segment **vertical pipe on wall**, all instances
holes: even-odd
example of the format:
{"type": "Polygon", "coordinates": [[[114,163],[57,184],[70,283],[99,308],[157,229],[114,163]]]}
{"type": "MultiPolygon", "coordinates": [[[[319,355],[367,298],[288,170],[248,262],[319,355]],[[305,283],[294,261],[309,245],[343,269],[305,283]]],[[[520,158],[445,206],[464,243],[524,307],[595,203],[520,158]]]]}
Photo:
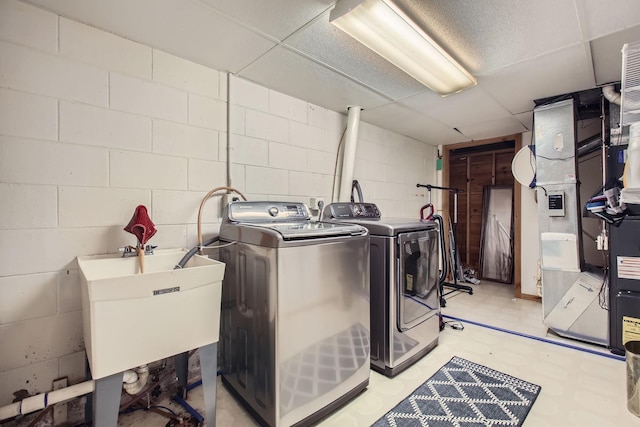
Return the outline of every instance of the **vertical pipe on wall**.
{"type": "MultiPolygon", "coordinates": [[[[601,98],[601,150],[602,172],[602,176],[603,194],[606,189],[607,181],[607,143],[608,139],[607,130],[607,118],[605,100],[604,94],[601,98]]],[[[601,220],[602,231],[602,237],[606,236],[607,230],[607,226],[605,222],[601,220]]]]}
{"type": "Polygon", "coordinates": [[[347,126],[346,130],[342,165],[341,182],[338,201],[347,203],[350,199],[355,162],[360,114],[362,108],[358,106],[348,106],[347,126]]]}
{"type": "Polygon", "coordinates": [[[227,72],[227,118],[226,147],[226,186],[229,187],[231,186],[231,135],[231,114],[232,110],[231,101],[231,96],[232,74],[227,72]]]}

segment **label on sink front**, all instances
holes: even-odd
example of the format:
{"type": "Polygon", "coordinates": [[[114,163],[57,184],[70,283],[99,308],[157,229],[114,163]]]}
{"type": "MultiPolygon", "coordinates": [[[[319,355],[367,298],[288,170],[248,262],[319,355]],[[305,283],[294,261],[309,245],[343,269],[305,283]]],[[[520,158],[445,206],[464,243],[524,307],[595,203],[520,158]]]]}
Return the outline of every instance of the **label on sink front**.
{"type": "Polygon", "coordinates": [[[169,293],[178,292],[180,291],[180,287],[178,286],[179,287],[174,287],[161,289],[155,290],[153,292],[153,296],[161,295],[169,293]]]}

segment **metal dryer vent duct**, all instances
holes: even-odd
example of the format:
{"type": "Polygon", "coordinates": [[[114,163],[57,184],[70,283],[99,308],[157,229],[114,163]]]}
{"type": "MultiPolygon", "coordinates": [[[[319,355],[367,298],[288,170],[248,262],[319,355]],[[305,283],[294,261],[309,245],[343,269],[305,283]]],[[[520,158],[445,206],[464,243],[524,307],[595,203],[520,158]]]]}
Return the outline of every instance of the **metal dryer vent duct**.
{"type": "Polygon", "coordinates": [[[544,322],[552,330],[562,336],[603,345],[607,345],[608,329],[608,312],[600,307],[598,297],[604,275],[582,271],[581,218],[577,170],[576,125],[576,100],[568,99],[555,103],[534,108],[534,134],[536,149],[536,162],[538,210],[542,272],[542,291],[544,322]]]}
{"type": "Polygon", "coordinates": [[[605,98],[610,102],[619,105],[621,104],[621,94],[615,90],[615,89],[614,85],[608,85],[602,87],[602,93],[605,98]]]}

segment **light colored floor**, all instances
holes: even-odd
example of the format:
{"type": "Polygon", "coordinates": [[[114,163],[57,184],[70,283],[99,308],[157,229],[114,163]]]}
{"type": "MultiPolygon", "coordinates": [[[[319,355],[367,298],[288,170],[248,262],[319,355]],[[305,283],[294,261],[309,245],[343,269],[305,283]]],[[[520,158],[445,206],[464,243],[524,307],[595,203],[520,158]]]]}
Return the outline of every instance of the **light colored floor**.
{"type": "MultiPolygon", "coordinates": [[[[524,427],[567,426],[590,426],[607,427],[640,426],[640,420],[626,409],[626,362],[602,356],[610,354],[606,349],[548,335],[542,321],[541,303],[513,298],[512,286],[488,282],[474,285],[474,294],[458,293],[449,295],[443,314],[591,349],[603,353],[598,355],[465,323],[464,330],[455,330],[448,327],[440,333],[439,345],[416,364],[393,379],[387,378],[372,371],[368,389],[318,425],[324,427],[356,427],[369,426],[427,379],[454,355],[542,386],[542,391],[525,421],[524,427]]],[[[219,427],[248,427],[257,425],[219,382],[216,421],[219,427]]],[[[168,419],[156,414],[138,412],[120,417],[119,426],[165,426],[168,419]]],[[[190,391],[189,403],[203,413],[202,387],[190,391]]],[[[167,401],[167,405],[179,412],[182,407],[167,401]]]]}

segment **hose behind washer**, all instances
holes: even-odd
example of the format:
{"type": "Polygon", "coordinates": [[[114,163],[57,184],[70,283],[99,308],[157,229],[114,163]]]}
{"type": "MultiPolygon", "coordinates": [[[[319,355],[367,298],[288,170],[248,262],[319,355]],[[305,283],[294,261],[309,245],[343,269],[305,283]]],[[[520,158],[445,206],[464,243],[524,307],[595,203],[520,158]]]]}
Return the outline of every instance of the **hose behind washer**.
{"type": "Polygon", "coordinates": [[[219,236],[217,235],[202,243],[202,246],[198,245],[188,251],[173,269],[179,269],[183,268],[190,259],[200,250],[204,247],[208,246],[215,242],[219,240],[219,236]]]}

